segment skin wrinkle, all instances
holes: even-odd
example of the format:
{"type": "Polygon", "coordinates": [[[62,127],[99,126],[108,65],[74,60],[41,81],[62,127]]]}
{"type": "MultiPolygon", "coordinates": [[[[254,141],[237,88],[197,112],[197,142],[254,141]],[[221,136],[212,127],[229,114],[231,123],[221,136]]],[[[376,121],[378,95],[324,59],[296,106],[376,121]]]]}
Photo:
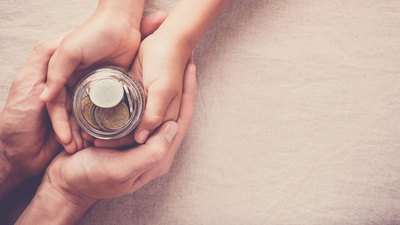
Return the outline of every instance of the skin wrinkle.
{"type": "Polygon", "coordinates": [[[14,172],[17,176],[19,180],[23,180],[27,178],[26,177],[20,168],[17,168],[19,167],[14,165],[16,164],[12,162],[12,161],[4,149],[5,149],[2,144],[1,148],[2,146],[2,154],[8,163],[11,167],[12,169],[10,170],[14,171],[14,172]]]}
{"type": "MultiPolygon", "coordinates": [[[[73,193],[72,193],[65,189],[61,187],[56,185],[52,185],[52,186],[63,199],[67,201],[72,203],[78,207],[86,208],[85,207],[87,206],[81,205],[81,202],[83,201],[74,201],[70,198],[64,197],[67,196],[75,196],[77,200],[78,199],[89,199],[92,201],[97,201],[94,199],[82,196],[79,196],[73,193]],[[63,193],[61,192],[68,193],[68,195],[61,194],[63,193]]],[[[49,176],[47,174],[46,177],[47,181],[48,180],[50,184],[53,183],[53,182],[49,176]]]]}
{"type": "MultiPolygon", "coordinates": [[[[27,170],[29,171],[24,170],[20,170],[20,172],[18,173],[23,179],[27,179],[31,177],[36,176],[41,172],[41,169],[37,170],[39,171],[33,170],[27,170]]],[[[53,155],[49,152],[51,151],[40,151],[35,153],[32,155],[31,153],[30,158],[38,159],[39,157],[40,159],[39,155],[43,155],[44,153],[45,158],[48,158],[49,155],[53,155]]],[[[38,162],[36,161],[29,161],[28,168],[35,168],[35,166],[34,165],[38,162]]],[[[51,136],[51,131],[49,128],[46,132],[45,137],[48,138],[51,136]]],[[[45,142],[43,143],[41,143],[40,149],[44,149],[48,147],[47,146],[45,142]]],[[[11,165],[15,164],[14,160],[11,159],[11,157],[7,156],[9,161],[11,165]]],[[[8,154],[4,152],[3,152],[3,154],[8,154]]],[[[34,145],[32,147],[36,148],[34,145]]]]}
{"type": "MultiPolygon", "coordinates": [[[[8,112],[5,114],[9,115],[13,115],[13,117],[14,119],[16,115],[20,115],[20,110],[21,112],[20,108],[17,108],[17,112],[8,112]]],[[[11,119],[4,119],[4,117],[2,121],[11,121],[11,119]]],[[[45,110],[44,106],[42,107],[41,107],[40,111],[45,110]]],[[[14,107],[12,107],[7,107],[4,109],[9,110],[11,110],[9,109],[14,107]]],[[[11,159],[10,156],[7,156],[8,159],[11,163],[11,159]]],[[[31,93],[27,96],[31,97],[29,96],[33,96],[35,95],[31,93]]],[[[33,106],[34,109],[32,110],[37,110],[35,106],[33,106]]],[[[30,109],[25,109],[25,111],[28,111],[32,109],[30,109]]],[[[33,120],[33,122],[37,121],[35,120],[37,119],[33,120]]],[[[12,132],[11,134],[8,135],[11,136],[12,136],[12,132]]],[[[4,140],[4,136],[3,138],[2,136],[2,140],[4,140]]],[[[3,116],[4,116],[3,112],[2,115],[3,116]]],[[[20,104],[16,105],[19,106],[19,105],[20,104]]],[[[6,141],[7,139],[7,138],[5,139],[6,141]]],[[[48,130],[47,133],[49,132],[48,130]]],[[[7,154],[6,152],[5,154],[7,154]]]]}
{"type": "Polygon", "coordinates": [[[173,98],[172,98],[170,103],[167,107],[163,116],[162,122],[171,121],[169,120],[176,121],[179,115],[180,105],[180,101],[181,97],[179,93],[176,93],[173,98]],[[176,112],[171,112],[172,110],[176,110],[176,112]],[[174,109],[174,105],[179,105],[177,106],[174,109]],[[168,115],[171,114],[173,115],[168,115]]]}
{"type": "Polygon", "coordinates": [[[5,150],[3,142],[0,142],[0,147],[2,154],[2,155],[7,162],[11,165],[9,158],[6,151],[5,150]]]}

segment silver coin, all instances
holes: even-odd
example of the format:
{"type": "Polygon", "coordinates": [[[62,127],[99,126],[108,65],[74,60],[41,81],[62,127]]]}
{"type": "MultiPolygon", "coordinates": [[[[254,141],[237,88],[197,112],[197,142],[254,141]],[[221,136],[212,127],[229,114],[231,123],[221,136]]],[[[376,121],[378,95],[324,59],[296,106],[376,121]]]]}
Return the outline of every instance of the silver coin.
{"type": "Polygon", "coordinates": [[[90,95],[90,100],[97,106],[103,108],[110,108],[116,106],[122,99],[124,94],[124,90],[122,84],[118,80],[114,79],[105,79],[97,81],[90,87],[89,97],[90,95]]]}

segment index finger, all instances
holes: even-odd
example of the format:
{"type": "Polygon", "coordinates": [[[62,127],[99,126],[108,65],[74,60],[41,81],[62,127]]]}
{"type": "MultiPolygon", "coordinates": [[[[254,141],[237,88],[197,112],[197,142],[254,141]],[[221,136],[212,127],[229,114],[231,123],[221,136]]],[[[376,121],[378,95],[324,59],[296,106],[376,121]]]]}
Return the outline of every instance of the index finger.
{"type": "Polygon", "coordinates": [[[47,82],[45,90],[41,93],[40,99],[45,102],[48,102],[52,100],[58,95],[61,90],[67,83],[71,75],[75,70],[80,63],[81,59],[82,59],[81,50],[73,45],[67,42],[63,41],[51,58],[49,63],[47,75],[47,82]]]}

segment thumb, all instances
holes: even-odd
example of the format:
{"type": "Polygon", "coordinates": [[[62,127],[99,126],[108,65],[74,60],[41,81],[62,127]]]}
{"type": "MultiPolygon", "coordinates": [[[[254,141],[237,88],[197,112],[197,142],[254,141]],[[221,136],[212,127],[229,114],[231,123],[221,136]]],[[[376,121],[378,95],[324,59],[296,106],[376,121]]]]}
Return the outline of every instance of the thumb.
{"type": "Polygon", "coordinates": [[[54,99],[58,95],[61,90],[67,83],[72,74],[80,63],[82,58],[80,49],[63,41],[59,47],[53,55],[50,60],[47,73],[47,78],[46,87],[40,96],[40,100],[44,102],[48,102],[54,99]]]}
{"type": "Polygon", "coordinates": [[[165,123],[156,130],[142,146],[146,149],[145,154],[147,154],[146,158],[150,159],[154,162],[158,162],[162,160],[166,157],[171,144],[178,131],[179,127],[177,123],[173,121],[170,121],[165,123]]]}
{"type": "Polygon", "coordinates": [[[138,189],[153,179],[165,173],[156,169],[164,166],[165,161],[169,156],[171,151],[173,151],[171,148],[171,143],[178,131],[178,124],[174,122],[168,122],[159,127],[162,129],[158,129],[148,140],[144,145],[150,149],[146,149],[147,156],[142,162],[147,162],[147,167],[142,168],[140,177],[139,175],[132,186],[133,191],[138,189]],[[162,131],[162,135],[161,135],[159,131],[162,131]]]}
{"type": "Polygon", "coordinates": [[[142,19],[140,27],[140,31],[142,35],[142,39],[143,39],[155,32],[163,22],[164,22],[168,15],[166,12],[161,11],[157,11],[157,12],[152,13],[142,19]]]}
{"type": "MultiPolygon", "coordinates": [[[[171,149],[170,148],[172,142],[174,138],[178,132],[179,127],[177,123],[173,121],[169,121],[160,126],[148,139],[145,144],[139,146],[139,148],[142,148],[143,157],[139,158],[139,157],[134,158],[139,161],[137,162],[142,162],[143,167],[142,167],[140,172],[143,173],[160,165],[160,163],[164,161],[168,156],[171,149]]],[[[140,181],[140,179],[135,182],[142,183],[142,185],[155,177],[146,178],[146,176],[142,176],[141,179],[145,179],[140,181]]]]}
{"type": "Polygon", "coordinates": [[[143,173],[155,167],[167,157],[172,141],[176,135],[178,131],[178,124],[172,121],[165,123],[156,130],[149,138],[145,144],[134,147],[126,151],[118,151],[115,155],[114,153],[108,162],[108,164],[112,169],[120,175],[129,177],[135,174],[137,178],[143,173]]]}

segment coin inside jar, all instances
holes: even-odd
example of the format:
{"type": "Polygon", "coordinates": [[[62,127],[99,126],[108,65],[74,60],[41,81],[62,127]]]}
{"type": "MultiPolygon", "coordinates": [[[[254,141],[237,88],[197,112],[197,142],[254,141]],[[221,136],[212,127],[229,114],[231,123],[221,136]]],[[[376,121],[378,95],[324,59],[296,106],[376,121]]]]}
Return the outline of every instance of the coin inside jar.
{"type": "Polygon", "coordinates": [[[90,88],[89,94],[90,98],[90,99],[95,105],[100,107],[103,108],[110,108],[116,106],[122,99],[124,94],[124,90],[122,85],[118,80],[114,79],[103,79],[105,80],[100,80],[95,82],[90,88]]]}
{"type": "Polygon", "coordinates": [[[88,96],[84,96],[86,97],[82,98],[81,103],[81,108],[83,109],[87,104],[91,102],[90,97],[88,96]]]}
{"type": "Polygon", "coordinates": [[[94,111],[96,107],[92,102],[88,102],[83,108],[83,116],[88,123],[92,126],[97,129],[101,129],[100,128],[96,122],[94,118],[94,111]]]}
{"type": "Polygon", "coordinates": [[[129,120],[129,111],[128,107],[124,102],[120,102],[119,104],[114,107],[110,108],[100,108],[99,110],[98,117],[98,121],[101,127],[102,126],[103,126],[108,129],[118,129],[126,125],[129,120]]]}
{"type": "Polygon", "coordinates": [[[116,68],[107,67],[92,71],[84,76],[76,85],[73,97],[73,112],[76,120],[81,129],[88,134],[96,138],[103,139],[115,139],[123,137],[133,131],[139,123],[144,111],[145,101],[145,97],[141,82],[128,74],[116,68]]]}

